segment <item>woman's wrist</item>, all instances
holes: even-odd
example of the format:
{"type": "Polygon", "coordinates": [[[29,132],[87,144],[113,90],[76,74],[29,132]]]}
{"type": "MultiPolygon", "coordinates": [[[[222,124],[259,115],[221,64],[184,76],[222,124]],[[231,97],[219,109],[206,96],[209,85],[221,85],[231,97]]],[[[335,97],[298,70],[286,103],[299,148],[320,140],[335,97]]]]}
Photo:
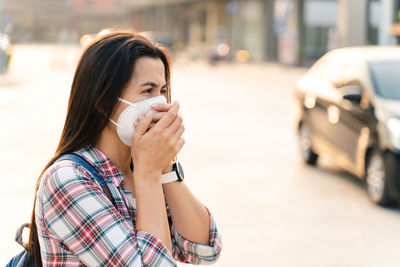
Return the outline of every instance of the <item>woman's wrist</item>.
{"type": "Polygon", "coordinates": [[[164,168],[162,171],[162,174],[164,174],[172,171],[173,169],[172,165],[174,164],[171,162],[165,167],[164,168]]]}
{"type": "Polygon", "coordinates": [[[144,181],[145,182],[152,181],[161,183],[161,171],[154,170],[150,170],[138,167],[139,168],[134,168],[134,170],[133,174],[135,183],[144,181]]]}

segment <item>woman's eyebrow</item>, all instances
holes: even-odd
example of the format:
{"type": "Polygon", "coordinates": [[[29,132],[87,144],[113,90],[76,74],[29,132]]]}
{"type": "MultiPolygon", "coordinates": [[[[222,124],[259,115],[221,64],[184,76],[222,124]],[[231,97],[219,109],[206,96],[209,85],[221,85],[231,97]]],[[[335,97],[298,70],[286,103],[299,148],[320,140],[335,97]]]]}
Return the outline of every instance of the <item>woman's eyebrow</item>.
{"type": "MultiPolygon", "coordinates": [[[[146,82],[140,85],[141,86],[146,86],[157,87],[157,84],[153,82],[149,82],[151,81],[147,82],[146,82]]],[[[165,84],[160,88],[166,88],[167,86],[167,84],[165,84]]]]}

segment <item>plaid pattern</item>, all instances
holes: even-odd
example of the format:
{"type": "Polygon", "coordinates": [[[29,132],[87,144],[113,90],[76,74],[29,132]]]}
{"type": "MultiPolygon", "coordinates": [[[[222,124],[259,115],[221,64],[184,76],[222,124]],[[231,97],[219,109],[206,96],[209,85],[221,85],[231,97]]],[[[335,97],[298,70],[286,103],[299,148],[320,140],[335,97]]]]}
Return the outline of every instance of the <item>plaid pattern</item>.
{"type": "Polygon", "coordinates": [[[192,242],[186,239],[179,234],[172,223],[171,228],[173,250],[173,254],[174,258],[182,262],[190,264],[211,264],[215,262],[219,257],[222,246],[221,239],[214,220],[211,214],[209,212],[210,218],[210,228],[209,235],[210,237],[208,246],[192,242]]]}
{"type": "Polygon", "coordinates": [[[210,213],[210,239],[209,246],[194,243],[185,239],[171,226],[173,251],[172,255],[158,237],[145,231],[136,231],[136,208],[128,199],[132,194],[122,181],[125,175],[99,150],[92,146],[77,152],[89,160],[106,182],[115,201],[114,207],[89,172],[74,162],[68,161],[57,162],[47,169],[42,179],[38,192],[35,212],[42,258],[43,266],[176,266],[175,260],[193,264],[209,264],[214,262],[218,259],[221,249],[221,240],[213,218],[210,213]]]}

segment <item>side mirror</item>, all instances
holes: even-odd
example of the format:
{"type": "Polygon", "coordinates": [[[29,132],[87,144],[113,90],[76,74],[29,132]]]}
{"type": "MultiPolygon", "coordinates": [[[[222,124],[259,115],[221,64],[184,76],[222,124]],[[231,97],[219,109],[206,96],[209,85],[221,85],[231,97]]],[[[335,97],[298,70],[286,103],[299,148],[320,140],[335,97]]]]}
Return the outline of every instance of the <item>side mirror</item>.
{"type": "Polygon", "coordinates": [[[360,103],[360,102],[362,98],[362,90],[360,86],[356,85],[347,85],[340,88],[340,89],[343,93],[343,99],[350,100],[350,101],[360,103]]]}
{"type": "Polygon", "coordinates": [[[349,100],[353,102],[358,102],[358,104],[361,100],[362,96],[361,94],[347,94],[343,96],[343,99],[349,100]]]}

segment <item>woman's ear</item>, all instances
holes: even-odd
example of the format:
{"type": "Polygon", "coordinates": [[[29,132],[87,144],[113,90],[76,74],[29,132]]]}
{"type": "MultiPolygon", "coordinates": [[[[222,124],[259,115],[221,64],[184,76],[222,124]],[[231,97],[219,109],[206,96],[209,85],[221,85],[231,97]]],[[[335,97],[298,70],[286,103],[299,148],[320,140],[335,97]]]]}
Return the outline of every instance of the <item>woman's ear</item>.
{"type": "Polygon", "coordinates": [[[101,101],[97,101],[94,106],[95,110],[108,119],[113,117],[117,110],[118,103],[116,100],[115,103],[101,103],[101,101]],[[110,105],[113,105],[113,108],[110,114],[110,105]]]}
{"type": "Polygon", "coordinates": [[[97,105],[95,107],[96,111],[103,115],[104,116],[105,116],[105,112],[103,108],[97,105]]]}
{"type": "MultiPolygon", "coordinates": [[[[105,110],[103,110],[105,109],[99,106],[96,106],[95,108],[97,112],[101,114],[106,120],[107,121],[109,121],[109,119],[113,119],[111,120],[118,121],[114,119],[115,112],[115,108],[114,111],[110,114],[106,114],[105,110]]],[[[106,124],[108,124],[107,122],[106,124]]]]}

